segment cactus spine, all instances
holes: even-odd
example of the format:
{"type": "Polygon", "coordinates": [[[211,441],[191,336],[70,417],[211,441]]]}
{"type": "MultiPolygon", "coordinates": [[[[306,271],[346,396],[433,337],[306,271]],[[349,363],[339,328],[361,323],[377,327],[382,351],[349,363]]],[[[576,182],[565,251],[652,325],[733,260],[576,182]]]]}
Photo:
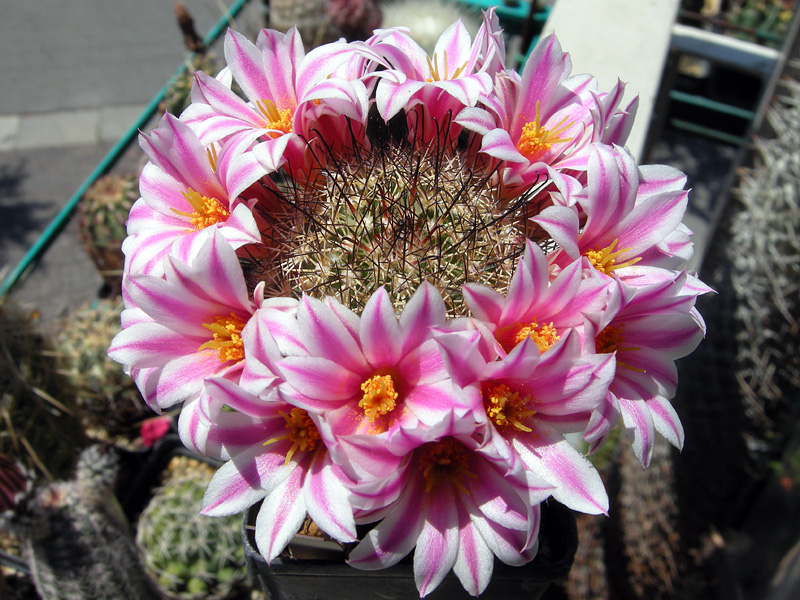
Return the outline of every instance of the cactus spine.
{"type": "Polygon", "coordinates": [[[36,589],[43,600],[157,600],[162,597],[139,563],[138,552],[113,492],[113,485],[116,475],[117,457],[112,447],[90,446],[81,455],[76,477],[70,481],[53,483],[41,488],[34,497],[19,504],[10,526],[22,540],[36,589]]]}
{"type": "Polygon", "coordinates": [[[133,175],[107,175],[100,178],[87,190],[78,207],[78,224],[79,236],[86,250],[92,259],[110,291],[117,293],[121,285],[124,256],[121,249],[121,245],[127,234],[126,229],[127,218],[133,204],[139,198],[137,177],[133,175]]]}
{"type": "Polygon", "coordinates": [[[169,598],[177,600],[222,600],[240,592],[247,580],[240,534],[241,521],[239,516],[209,518],[199,514],[203,495],[214,471],[209,465],[186,457],[176,457],[170,463],[163,486],[157,490],[149,504],[140,515],[137,533],[137,542],[143,551],[146,568],[169,598]]]}

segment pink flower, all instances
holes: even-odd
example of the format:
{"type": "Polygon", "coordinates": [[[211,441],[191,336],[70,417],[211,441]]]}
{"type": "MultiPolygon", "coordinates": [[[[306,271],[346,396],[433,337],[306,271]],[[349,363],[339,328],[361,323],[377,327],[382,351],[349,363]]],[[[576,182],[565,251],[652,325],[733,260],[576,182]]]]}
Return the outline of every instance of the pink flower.
{"type": "Polygon", "coordinates": [[[378,77],[375,100],[379,113],[386,122],[402,111],[406,110],[409,126],[418,130],[417,140],[425,142],[437,136],[437,127],[450,127],[455,116],[461,109],[475,105],[481,95],[489,93],[495,73],[501,66],[505,56],[504,42],[494,8],[484,13],[484,20],[474,42],[460,20],[441,33],[431,58],[405,31],[396,28],[379,31],[365,44],[377,55],[384,69],[375,73],[378,77]]]}
{"type": "Polygon", "coordinates": [[[140,428],[140,434],[143,446],[147,448],[154,446],[157,441],[164,437],[169,430],[172,424],[172,417],[161,416],[163,417],[155,417],[147,419],[143,422],[140,428]]]}
{"type": "Polygon", "coordinates": [[[218,152],[217,145],[203,146],[189,127],[167,113],[149,136],[142,134],[139,142],[150,160],[142,172],[139,185],[142,196],[133,206],[127,225],[129,236],[122,245],[127,257],[126,272],[162,274],[163,258],[168,252],[185,262],[192,258],[203,238],[198,234],[210,227],[216,228],[233,248],[261,242],[260,228],[252,213],[255,202],[264,195],[260,188],[249,190],[253,184],[266,174],[266,170],[257,162],[239,154],[241,147],[233,145],[218,152]]]}
{"type": "MultiPolygon", "coordinates": [[[[317,121],[325,115],[341,118],[346,117],[357,123],[365,123],[367,113],[367,95],[365,85],[359,80],[349,81],[336,76],[335,71],[351,58],[353,50],[349,45],[339,42],[318,47],[306,55],[299,35],[294,27],[285,34],[265,29],[260,32],[255,45],[231,29],[225,37],[225,52],[228,68],[213,78],[198,71],[192,93],[192,103],[180,117],[196,131],[199,138],[206,144],[241,135],[255,135],[260,140],[252,150],[268,171],[276,171],[285,159],[293,170],[303,168],[306,142],[320,134],[317,121]],[[230,88],[233,79],[243,90],[246,100],[239,97],[230,88]]],[[[327,144],[334,144],[336,140],[324,136],[327,144]]]]}
{"type": "Polygon", "coordinates": [[[599,311],[606,303],[608,282],[598,278],[583,278],[580,261],[569,265],[551,282],[548,263],[543,251],[528,239],[523,257],[514,274],[505,297],[491,288],[475,284],[465,284],[463,288],[465,302],[474,316],[489,325],[497,341],[505,352],[510,352],[522,339],[533,338],[542,353],[546,351],[563,335],[574,328],[582,328],[585,313],[599,311]]]}
{"type": "Polygon", "coordinates": [[[517,344],[506,357],[496,361],[483,351],[479,333],[466,331],[444,334],[435,339],[441,344],[446,363],[454,379],[462,387],[472,385],[471,390],[477,391],[483,415],[489,423],[493,434],[505,440],[528,470],[555,487],[552,493],[555,499],[576,510],[594,514],[608,512],[608,499],[600,477],[588,461],[563,437],[564,433],[584,432],[593,413],[602,402],[614,373],[614,364],[610,357],[583,353],[577,333],[572,330],[543,353],[534,338],[527,337],[517,344]]]}
{"type": "MultiPolygon", "coordinates": [[[[564,267],[573,261],[583,258],[592,275],[610,278],[612,273],[624,280],[641,275],[645,266],[681,267],[686,254],[682,242],[688,242],[687,231],[681,222],[686,209],[688,192],[682,189],[685,180],[673,169],[649,170],[644,173],[650,177],[639,194],[640,176],[632,157],[623,149],[594,144],[590,153],[586,188],[575,196],[575,204],[550,206],[532,219],[549,233],[560,248],[548,258],[551,264],[564,267]]],[[[667,272],[661,268],[649,272],[656,277],[667,272]]]]}
{"type": "Polygon", "coordinates": [[[393,469],[397,460],[418,444],[415,440],[421,431],[438,423],[454,409],[463,414],[467,411],[458,389],[453,387],[442,362],[438,346],[432,337],[432,327],[445,324],[445,307],[441,297],[434,287],[426,283],[411,297],[398,321],[387,291],[381,287],[373,294],[359,317],[331,298],[323,302],[304,296],[297,309],[297,337],[305,351],[281,360],[277,366],[286,383],[280,386],[281,396],[289,402],[315,413],[332,429],[339,443],[330,449],[337,455],[337,460],[353,477],[362,476],[365,470],[378,477],[393,469]],[[368,454],[384,454],[384,461],[366,459],[368,454]]]}
{"type": "Polygon", "coordinates": [[[243,275],[234,251],[224,240],[220,232],[213,229],[206,236],[191,262],[184,263],[173,257],[165,258],[164,277],[143,274],[127,276],[123,284],[133,305],[122,313],[123,329],[112,341],[108,356],[129,368],[147,403],[157,411],[197,397],[206,378],[219,375],[235,375],[243,367],[244,351],[240,332],[254,311],[254,304],[249,298],[243,275]]]}
{"type": "Polygon", "coordinates": [[[632,286],[617,278],[609,304],[605,311],[588,316],[585,332],[586,340],[595,339],[596,351],[601,354],[613,353],[616,360],[616,373],[610,385],[606,401],[610,408],[601,409],[606,415],[597,414],[585,438],[596,447],[620,414],[633,444],[633,449],[643,466],[649,465],[656,430],[679,449],[683,446],[684,432],[677,414],[669,402],[677,389],[677,372],[674,361],[692,352],[705,335],[705,324],[694,306],[697,296],[712,290],[687,273],[673,273],[671,278],[650,285],[632,286]]]}
{"type": "Polygon", "coordinates": [[[615,112],[625,87],[620,83],[608,94],[600,96],[596,93],[596,82],[589,75],[570,77],[571,63],[567,54],[563,53],[555,36],[551,35],[542,39],[533,50],[520,76],[508,70],[497,75],[492,93],[484,93],[481,98],[482,107],[467,108],[458,115],[456,122],[481,135],[481,151],[501,161],[500,173],[505,195],[519,195],[554,172],[586,169],[589,145],[594,141],[613,139],[617,143],[624,143],[635,111],[635,101],[628,108],[628,113],[615,112]]]}
{"type": "MultiPolygon", "coordinates": [[[[348,561],[354,567],[370,570],[385,568],[395,564],[415,547],[413,568],[417,587],[422,597],[434,590],[451,568],[469,594],[478,595],[487,587],[492,574],[494,556],[511,565],[523,565],[535,556],[538,547],[539,503],[549,494],[549,486],[520,468],[515,468],[492,445],[479,442],[481,425],[473,419],[452,415],[424,432],[424,443],[413,451],[395,475],[401,487],[396,499],[383,508],[367,512],[363,518],[367,521],[382,519],[351,552],[348,561]]],[[[371,503],[370,485],[354,488],[352,501],[356,506],[364,499],[371,503]]]]}
{"type": "Polygon", "coordinates": [[[221,378],[213,378],[206,381],[202,395],[183,409],[180,421],[181,437],[190,448],[227,461],[214,475],[204,496],[202,513],[211,516],[238,514],[263,499],[256,520],[255,536],[257,547],[268,562],[277,556],[300,528],[307,515],[327,534],[342,542],[356,541],[355,523],[347,494],[347,479],[341,469],[332,463],[316,418],[304,410],[273,397],[266,401],[247,393],[231,381],[221,378]]]}

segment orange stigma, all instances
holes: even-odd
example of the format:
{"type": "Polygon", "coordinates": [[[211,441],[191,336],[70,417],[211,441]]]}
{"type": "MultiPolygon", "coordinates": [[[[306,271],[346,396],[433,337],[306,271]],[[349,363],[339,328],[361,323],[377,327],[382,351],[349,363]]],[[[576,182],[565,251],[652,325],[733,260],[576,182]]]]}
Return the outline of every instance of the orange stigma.
{"type": "Polygon", "coordinates": [[[513,341],[514,347],[529,337],[535,342],[542,354],[555,344],[560,338],[552,322],[549,324],[539,325],[535,318],[527,325],[520,324],[513,341]]]}
{"type": "Polygon", "coordinates": [[[270,100],[265,100],[261,99],[256,104],[265,119],[264,128],[272,130],[276,130],[284,134],[292,132],[293,116],[293,111],[291,108],[283,109],[278,109],[274,102],[270,100]]]}
{"type": "Polygon", "coordinates": [[[371,423],[375,423],[375,419],[394,410],[396,406],[396,401],[399,395],[395,390],[394,383],[391,375],[375,375],[362,383],[361,388],[363,394],[362,398],[359,402],[358,406],[363,409],[371,423]]]}
{"type": "Polygon", "coordinates": [[[595,268],[609,276],[614,270],[633,265],[640,261],[641,257],[634,258],[619,264],[616,263],[616,259],[621,255],[630,250],[630,248],[614,251],[618,242],[617,238],[608,246],[599,250],[589,250],[584,254],[595,268]]]}
{"type": "Polygon", "coordinates": [[[521,394],[504,383],[487,386],[484,390],[484,405],[488,417],[499,429],[511,426],[523,432],[532,432],[531,428],[525,425],[525,421],[536,414],[536,410],[530,409],[529,405],[533,402],[530,396],[521,394]]]}

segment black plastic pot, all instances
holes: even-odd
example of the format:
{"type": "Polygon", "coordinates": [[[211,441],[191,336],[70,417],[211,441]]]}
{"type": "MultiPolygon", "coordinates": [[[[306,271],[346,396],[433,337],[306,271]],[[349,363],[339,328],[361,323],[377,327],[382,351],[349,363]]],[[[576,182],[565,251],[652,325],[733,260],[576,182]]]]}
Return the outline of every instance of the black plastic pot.
{"type": "MultiPolygon", "coordinates": [[[[254,505],[244,517],[242,534],[248,573],[260,586],[269,600],[351,600],[355,598],[379,598],[387,600],[412,600],[419,597],[414,581],[412,564],[410,558],[390,568],[378,571],[363,571],[351,567],[344,562],[344,551],[336,545],[322,545],[328,559],[300,559],[281,556],[268,565],[255,547],[254,524],[259,505],[254,505]]],[[[537,600],[543,597],[550,584],[564,580],[570,570],[577,547],[577,532],[573,513],[562,505],[552,502],[542,507],[542,524],[540,534],[540,549],[534,561],[522,567],[511,567],[496,559],[491,581],[480,599],[537,600]]],[[[451,571],[437,589],[425,597],[433,600],[457,600],[470,598],[455,575],[451,571]]]]}

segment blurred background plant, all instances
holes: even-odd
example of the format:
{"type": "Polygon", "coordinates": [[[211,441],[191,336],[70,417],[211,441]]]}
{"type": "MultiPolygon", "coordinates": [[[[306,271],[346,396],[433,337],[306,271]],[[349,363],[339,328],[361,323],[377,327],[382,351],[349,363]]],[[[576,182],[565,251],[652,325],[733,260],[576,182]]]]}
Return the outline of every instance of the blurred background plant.
{"type": "Polygon", "coordinates": [[[128,446],[137,437],[139,424],[153,415],[152,411],[147,407],[131,377],[124,373],[122,366],[108,357],[107,350],[113,338],[120,330],[120,316],[124,307],[121,297],[100,299],[75,311],[55,335],[55,354],[59,371],[67,380],[74,391],[83,426],[94,439],[113,440],[119,445],[128,446]]]}
{"type": "Polygon", "coordinates": [[[146,568],[168,598],[176,600],[225,600],[242,593],[247,586],[247,575],[244,565],[244,552],[241,540],[241,518],[237,515],[226,517],[209,517],[199,514],[203,496],[215,469],[207,463],[185,456],[174,456],[164,472],[162,483],[155,491],[149,503],[139,517],[136,540],[142,551],[146,568]]]}
{"type": "Polygon", "coordinates": [[[121,244],[127,235],[126,224],[130,209],[139,196],[138,183],[138,174],[108,174],[100,177],[89,187],[79,203],[77,211],[78,234],[83,245],[105,282],[104,295],[116,296],[120,295],[124,257],[121,248],[121,244]]]}

